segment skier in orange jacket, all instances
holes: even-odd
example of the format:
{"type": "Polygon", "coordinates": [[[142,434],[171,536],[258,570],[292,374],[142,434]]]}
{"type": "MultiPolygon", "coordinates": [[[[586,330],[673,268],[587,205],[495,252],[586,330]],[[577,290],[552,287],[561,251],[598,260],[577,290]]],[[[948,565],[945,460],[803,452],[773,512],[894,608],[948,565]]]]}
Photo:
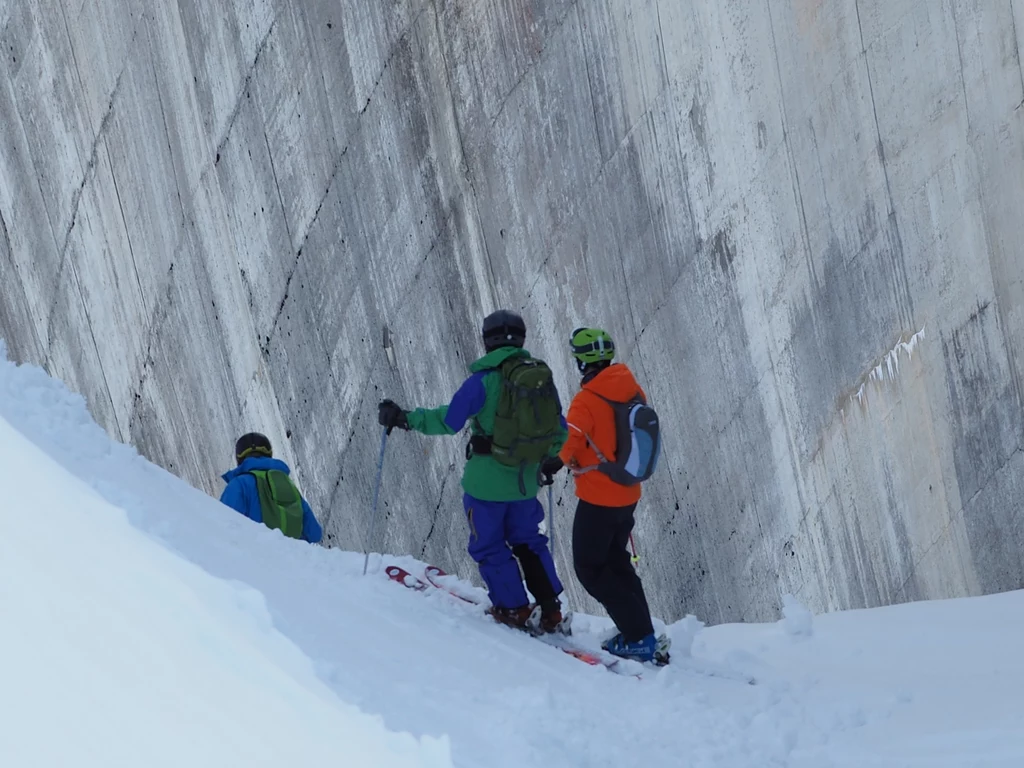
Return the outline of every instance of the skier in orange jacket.
{"type": "Polygon", "coordinates": [[[569,435],[558,456],[573,473],[578,501],[573,527],[572,544],[575,573],[586,591],[603,605],[620,633],[605,643],[606,650],[617,655],[642,661],[655,661],[658,646],[644,589],[626,550],[634,524],[634,513],[641,496],[641,484],[621,485],[597,467],[616,455],[617,429],[613,403],[626,403],[640,399],[646,402],[646,396],[627,365],[614,363],[615,347],[609,335],[601,329],[581,328],[573,332],[571,339],[572,353],[582,376],[581,389],[571,402],[567,416],[569,435]]]}

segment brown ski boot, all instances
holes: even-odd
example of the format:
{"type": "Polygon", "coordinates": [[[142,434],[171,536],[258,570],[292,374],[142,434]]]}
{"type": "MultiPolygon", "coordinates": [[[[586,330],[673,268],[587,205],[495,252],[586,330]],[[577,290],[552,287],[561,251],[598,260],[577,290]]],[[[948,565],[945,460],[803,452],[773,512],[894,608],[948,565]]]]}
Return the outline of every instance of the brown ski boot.
{"type": "Polygon", "coordinates": [[[571,624],[572,616],[571,611],[563,614],[560,602],[556,599],[541,603],[538,625],[539,630],[544,633],[557,633],[567,635],[571,635],[571,624]]]}
{"type": "Polygon", "coordinates": [[[513,628],[528,631],[529,629],[528,623],[533,612],[532,606],[527,605],[514,608],[508,608],[493,606],[486,609],[486,613],[490,615],[497,622],[513,628]]]}

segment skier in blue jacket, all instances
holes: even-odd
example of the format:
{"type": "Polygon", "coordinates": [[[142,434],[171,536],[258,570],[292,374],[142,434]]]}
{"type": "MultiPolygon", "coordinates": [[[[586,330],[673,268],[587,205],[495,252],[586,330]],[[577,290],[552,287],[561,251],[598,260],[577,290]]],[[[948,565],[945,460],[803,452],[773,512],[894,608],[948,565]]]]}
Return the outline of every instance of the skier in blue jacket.
{"type": "MultiPolygon", "coordinates": [[[[286,536],[302,539],[310,543],[319,543],[322,538],[322,529],[306,500],[294,490],[301,501],[301,522],[297,519],[291,524],[287,523],[281,524],[275,519],[265,520],[256,476],[275,470],[290,476],[290,469],[285,462],[273,457],[271,444],[268,438],[258,433],[248,433],[237,440],[236,447],[237,467],[225,473],[222,477],[227,485],[219,498],[221,502],[256,522],[263,523],[269,527],[281,529],[286,536]]],[[[293,490],[295,485],[289,482],[293,490]]]]}

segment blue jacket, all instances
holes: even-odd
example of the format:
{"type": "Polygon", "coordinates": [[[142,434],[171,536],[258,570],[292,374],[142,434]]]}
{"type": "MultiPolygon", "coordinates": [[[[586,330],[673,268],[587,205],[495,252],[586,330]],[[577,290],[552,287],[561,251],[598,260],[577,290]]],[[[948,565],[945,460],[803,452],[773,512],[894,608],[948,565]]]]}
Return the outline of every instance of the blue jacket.
{"type": "MultiPolygon", "coordinates": [[[[255,476],[248,474],[251,470],[279,470],[290,475],[290,468],[281,460],[275,458],[255,456],[244,459],[241,465],[225,473],[222,477],[227,485],[221,495],[220,501],[259,524],[263,522],[262,510],[260,504],[255,476]]],[[[322,538],[322,529],[305,499],[303,497],[303,539],[310,543],[319,543],[322,538]]]]}

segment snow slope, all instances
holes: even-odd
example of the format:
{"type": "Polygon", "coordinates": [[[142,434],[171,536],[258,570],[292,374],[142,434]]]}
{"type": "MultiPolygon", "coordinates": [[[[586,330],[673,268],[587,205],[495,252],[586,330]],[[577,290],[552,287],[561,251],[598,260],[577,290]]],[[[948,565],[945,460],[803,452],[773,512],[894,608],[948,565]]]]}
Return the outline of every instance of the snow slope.
{"type": "Polygon", "coordinates": [[[0,764],[9,768],[25,766],[280,766],[299,759],[304,766],[337,761],[340,754],[351,758],[351,764],[403,767],[451,765],[447,740],[390,733],[379,717],[369,716],[334,694],[317,676],[309,659],[271,624],[262,595],[247,584],[216,579],[132,527],[124,515],[0,420],[0,476],[5,487],[3,524],[0,528],[0,602],[4,619],[0,647],[4,670],[0,700],[0,764]]]}
{"type": "MultiPolygon", "coordinates": [[[[307,546],[253,524],[108,438],[91,420],[81,399],[36,368],[0,361],[0,481],[6,490],[0,513],[0,758],[1,766],[238,765],[328,764],[362,766],[801,766],[1019,766],[1024,764],[1024,667],[1017,658],[1024,644],[1023,593],[812,617],[790,598],[780,623],[702,628],[693,617],[672,626],[674,665],[639,680],[608,673],[485,620],[478,609],[439,593],[418,594],[386,580],[377,555],[363,578],[361,555],[307,546]],[[757,677],[758,685],[695,671],[709,665],[757,677]]],[[[596,642],[608,620],[579,616],[583,642],[596,642]]],[[[419,565],[410,557],[387,557],[413,570],[419,565]]]]}

